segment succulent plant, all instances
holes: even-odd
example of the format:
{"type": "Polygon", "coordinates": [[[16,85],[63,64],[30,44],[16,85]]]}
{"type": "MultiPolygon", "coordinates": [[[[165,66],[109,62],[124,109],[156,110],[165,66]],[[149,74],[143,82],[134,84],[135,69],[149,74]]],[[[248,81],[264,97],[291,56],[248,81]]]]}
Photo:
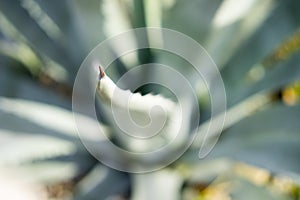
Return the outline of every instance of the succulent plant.
{"type": "MultiPolygon", "coordinates": [[[[84,1],[0,0],[0,63],[1,67],[0,80],[0,168],[11,168],[24,172],[33,180],[48,186],[49,194],[62,186],[64,192],[72,190],[71,199],[131,199],[135,200],[160,199],[173,200],[182,198],[189,199],[188,194],[182,188],[195,188],[197,198],[210,199],[201,193],[212,183],[221,183],[221,191],[226,190],[231,199],[299,199],[300,147],[300,123],[299,89],[300,65],[299,48],[300,2],[293,0],[267,0],[263,1],[253,0],[242,1],[234,0],[192,0],[188,2],[181,0],[145,1],[147,0],[121,1],[96,0],[84,1]],[[83,120],[88,124],[86,132],[90,132],[88,127],[99,126],[118,144],[114,137],[116,130],[109,117],[104,114],[102,101],[95,103],[101,118],[98,122],[83,113],[72,113],[72,89],[78,69],[86,56],[98,43],[111,36],[130,29],[149,26],[162,27],[181,32],[192,38],[205,48],[218,67],[226,89],[228,111],[221,136],[217,144],[205,159],[198,159],[199,150],[203,142],[203,137],[197,138],[186,152],[177,160],[163,169],[149,173],[137,174],[117,171],[102,164],[84,146],[79,137],[73,115],[83,120]],[[235,174],[236,166],[241,162],[256,166],[265,170],[268,178],[263,186],[251,182],[235,174]],[[288,193],[278,194],[266,187],[280,176],[289,177],[293,183],[288,193]],[[238,184],[226,184],[229,180],[238,184]]],[[[197,94],[201,118],[198,124],[200,129],[207,127],[211,116],[211,104],[206,87],[187,61],[175,55],[156,49],[148,48],[117,58],[106,71],[112,80],[117,80],[126,72],[140,64],[157,63],[171,66],[189,79],[197,94]]],[[[137,89],[142,95],[153,92],[169,97],[169,93],[161,88],[157,89],[153,85],[137,89]]],[[[96,147],[107,144],[106,140],[93,140],[90,135],[79,134],[83,139],[96,147]]],[[[118,48],[117,44],[111,44],[110,51],[117,54],[118,48]]],[[[145,70],[139,78],[146,78],[153,75],[145,70]]],[[[155,39],[149,37],[145,41],[156,43],[155,39]]],[[[140,38],[133,37],[133,41],[140,42],[140,38]]],[[[111,152],[104,152],[109,158],[111,152]]],[[[209,139],[214,140],[214,134],[209,139]]],[[[169,80],[173,77],[164,77],[169,80]]]]}

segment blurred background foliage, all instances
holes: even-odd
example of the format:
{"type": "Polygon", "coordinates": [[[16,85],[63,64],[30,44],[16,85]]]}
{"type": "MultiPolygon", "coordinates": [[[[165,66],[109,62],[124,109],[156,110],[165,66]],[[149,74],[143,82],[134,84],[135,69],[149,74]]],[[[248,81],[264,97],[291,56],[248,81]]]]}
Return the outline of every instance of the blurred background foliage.
{"type": "MultiPolygon", "coordinates": [[[[300,42],[300,2],[296,0],[189,0],[91,0],[87,1],[73,0],[0,0],[0,177],[0,199],[7,199],[125,199],[142,200],[153,199],[188,200],[231,199],[236,200],[259,199],[280,199],[295,200],[300,199],[299,183],[300,179],[300,58],[299,54],[300,42]],[[191,37],[204,46],[219,67],[226,89],[228,104],[228,111],[224,129],[219,141],[208,157],[202,160],[198,160],[199,141],[195,141],[191,148],[177,161],[165,169],[147,174],[130,174],[116,171],[104,166],[93,158],[86,150],[78,138],[71,109],[72,86],[81,62],[98,43],[111,36],[130,29],[144,26],[164,27],[179,31],[191,37]]],[[[191,70],[187,70],[185,61],[164,52],[145,49],[117,59],[109,73],[113,77],[119,77],[130,68],[142,63],[155,62],[170,65],[190,77],[201,96],[205,91],[191,70]]],[[[205,98],[199,98],[202,115],[200,126],[204,125],[209,117],[210,102],[205,98]]],[[[117,51],[117,46],[112,46],[113,50],[117,51]]]]}

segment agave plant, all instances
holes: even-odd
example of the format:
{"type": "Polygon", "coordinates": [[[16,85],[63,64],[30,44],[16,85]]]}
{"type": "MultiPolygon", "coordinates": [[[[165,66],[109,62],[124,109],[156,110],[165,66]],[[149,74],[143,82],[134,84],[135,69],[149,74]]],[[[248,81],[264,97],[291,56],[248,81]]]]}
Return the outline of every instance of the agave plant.
{"type": "MultiPolygon", "coordinates": [[[[233,171],[237,163],[244,162],[267,170],[269,174],[267,182],[281,176],[289,177],[298,184],[300,178],[300,145],[299,126],[300,107],[297,101],[299,94],[300,58],[298,54],[299,47],[300,3],[294,0],[267,0],[263,1],[253,0],[242,1],[232,0],[192,0],[188,2],[181,0],[146,1],[141,0],[127,1],[92,0],[87,2],[83,1],[0,0],[0,61],[1,65],[0,82],[0,139],[1,143],[0,160],[2,169],[13,168],[26,172],[30,178],[49,187],[49,194],[61,186],[67,191],[71,188],[73,199],[168,199],[173,200],[182,198],[189,199],[188,195],[183,195],[182,188],[193,187],[198,191],[202,191],[214,180],[224,183],[234,179],[239,185],[223,186],[231,199],[299,199],[299,190],[291,195],[273,193],[267,188],[236,176],[233,171]],[[205,159],[198,159],[198,153],[204,138],[195,140],[183,156],[164,169],[144,174],[134,174],[118,171],[105,166],[90,154],[80,140],[77,132],[72,110],[72,89],[78,69],[86,56],[98,43],[111,36],[130,29],[147,26],[168,28],[185,34],[204,46],[218,67],[225,85],[228,111],[221,137],[212,152],[205,159]]],[[[192,70],[186,70],[189,65],[185,60],[168,53],[151,49],[144,49],[130,54],[137,62],[124,58],[118,58],[106,72],[115,80],[136,65],[154,62],[172,66],[190,79],[193,85],[197,89],[198,101],[201,112],[200,129],[208,125],[210,117],[210,101],[204,85],[197,78],[192,70]]],[[[81,113],[73,113],[92,126],[100,126],[109,134],[115,134],[109,118],[101,117],[100,123],[81,113]]],[[[138,89],[141,93],[158,92],[168,97],[168,93],[151,86],[138,89]]],[[[209,199],[200,192],[195,195],[200,199],[209,199]]],[[[111,52],[118,52],[118,46],[111,45],[111,52]]],[[[105,141],[93,141],[98,145],[105,145],[105,141]]],[[[100,114],[103,105],[97,104],[100,114]]],[[[152,76],[146,72],[142,76],[152,76]]],[[[150,42],[152,38],[143,38],[150,42]]]]}

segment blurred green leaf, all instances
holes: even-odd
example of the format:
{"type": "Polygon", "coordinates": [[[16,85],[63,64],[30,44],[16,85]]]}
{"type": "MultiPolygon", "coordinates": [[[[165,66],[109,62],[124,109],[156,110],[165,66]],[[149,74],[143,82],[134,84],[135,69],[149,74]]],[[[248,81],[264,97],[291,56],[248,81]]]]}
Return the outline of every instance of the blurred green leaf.
{"type": "Polygon", "coordinates": [[[83,199],[88,200],[92,200],[105,199],[109,197],[114,197],[128,195],[130,188],[129,183],[130,185],[128,174],[121,172],[102,166],[96,165],[92,171],[79,183],[78,187],[78,191],[75,196],[75,200],[79,200],[83,199]]]}
{"type": "MultiPolygon", "coordinates": [[[[75,21],[76,30],[78,30],[78,33],[72,33],[80,35],[78,37],[82,38],[83,43],[82,47],[77,45],[77,48],[83,48],[86,56],[91,50],[103,40],[105,39],[104,24],[104,17],[102,11],[102,0],[91,0],[87,3],[84,1],[79,0],[75,0],[69,3],[69,7],[70,5],[73,15],[73,21],[75,21]]],[[[77,43],[77,40],[72,42],[77,43]]]]}
{"type": "MultiPolygon", "coordinates": [[[[0,100],[0,126],[3,134],[0,135],[0,139],[6,140],[7,139],[12,142],[11,146],[6,146],[7,150],[6,153],[10,153],[11,147],[18,146],[21,152],[11,152],[17,154],[11,157],[18,161],[17,156],[22,156],[23,152],[25,157],[29,156],[27,160],[40,158],[39,156],[35,156],[34,152],[39,149],[40,146],[46,148],[46,152],[38,151],[37,154],[47,155],[46,158],[53,156],[59,156],[60,149],[63,156],[66,149],[66,154],[71,154],[75,151],[81,151],[87,153],[77,134],[76,125],[73,119],[73,113],[67,110],[57,107],[26,100],[14,100],[2,97],[0,100]],[[16,138],[24,138],[23,143],[16,138]],[[17,145],[19,141],[23,146],[17,145]],[[47,145],[51,145],[49,146],[50,150],[47,150],[47,145]],[[42,145],[44,141],[46,145],[42,145]],[[24,151],[20,148],[24,148],[24,151]],[[26,149],[30,152],[25,151],[26,149]]],[[[80,118],[85,121],[86,125],[91,129],[94,125],[98,126],[98,122],[95,122],[87,117],[77,114],[79,119],[80,118]]],[[[99,140],[92,140],[91,134],[87,134],[80,137],[95,147],[99,144],[99,140]]],[[[104,126],[102,130],[106,130],[104,126]]],[[[89,130],[87,127],[87,133],[89,130]]]]}
{"type": "Polygon", "coordinates": [[[15,60],[9,57],[3,56],[0,55],[0,65],[2,62],[3,66],[1,68],[0,78],[0,82],[2,87],[0,87],[0,96],[12,98],[17,98],[31,100],[43,103],[59,106],[71,110],[71,103],[68,98],[62,95],[51,89],[36,83],[36,81],[31,78],[29,72],[24,69],[22,64],[15,60]]]}
{"type": "Polygon", "coordinates": [[[255,33],[244,42],[237,51],[237,52],[224,67],[224,68],[221,72],[225,83],[228,88],[229,98],[230,96],[230,89],[236,87],[234,86],[239,85],[240,81],[244,78],[246,73],[256,64],[262,61],[262,59],[269,55],[277,45],[289,36],[293,34],[299,26],[300,20],[300,15],[298,11],[300,7],[300,2],[292,0],[284,1],[276,0],[275,3],[276,8],[271,12],[269,17],[261,25],[255,32],[255,33]]]}
{"type": "Polygon", "coordinates": [[[49,57],[55,61],[68,69],[68,68],[72,69],[72,68],[76,67],[68,55],[66,49],[57,41],[52,40],[39,25],[30,15],[26,9],[21,6],[21,1],[0,1],[0,10],[10,22],[14,25],[17,30],[23,34],[23,35],[28,41],[36,50],[39,54],[43,54],[49,57]]]}
{"type": "MultiPolygon", "coordinates": [[[[81,31],[78,25],[78,21],[76,21],[76,12],[74,12],[74,8],[76,3],[75,1],[65,1],[55,0],[51,1],[35,0],[36,2],[41,8],[54,22],[59,28],[61,33],[64,33],[61,39],[64,43],[70,55],[76,64],[79,65],[82,61],[86,52],[85,46],[82,35],[80,35],[81,31]]],[[[71,66],[76,70],[79,66],[71,66]]]]}
{"type": "Polygon", "coordinates": [[[235,182],[232,193],[231,191],[232,199],[235,200],[251,200],[255,199],[260,200],[266,199],[279,200],[292,200],[292,198],[291,198],[286,195],[278,193],[280,192],[275,191],[271,191],[271,189],[269,188],[258,186],[251,183],[247,181],[242,179],[239,179],[234,182],[234,184],[235,182]]]}
{"type": "Polygon", "coordinates": [[[31,180],[37,181],[41,183],[48,184],[55,184],[63,182],[66,182],[73,179],[78,175],[78,171],[77,167],[74,163],[68,162],[70,163],[63,162],[54,161],[50,162],[36,163],[25,164],[21,165],[21,169],[23,172],[31,175],[31,180]]]}
{"type": "Polygon", "coordinates": [[[174,1],[174,5],[166,5],[163,11],[163,27],[172,29],[186,34],[201,43],[205,41],[207,35],[211,27],[212,22],[217,10],[222,2],[221,0],[210,1],[208,0],[193,0],[187,3],[183,0],[177,0],[179,1],[174,1]]]}
{"type": "Polygon", "coordinates": [[[289,107],[281,105],[272,105],[265,110],[258,112],[250,117],[246,118],[224,132],[221,136],[220,140],[211,153],[210,157],[221,156],[226,156],[264,167],[276,172],[283,173],[289,172],[300,173],[300,163],[299,159],[300,153],[300,141],[299,132],[300,126],[299,122],[300,112],[300,106],[289,107]]]}
{"type": "Polygon", "coordinates": [[[154,199],[175,200],[179,200],[180,194],[179,192],[183,182],[182,178],[178,172],[165,169],[156,172],[152,172],[143,174],[138,174],[134,175],[133,182],[133,186],[135,189],[133,195],[132,200],[141,200],[139,199],[148,200],[154,199]],[[160,191],[161,192],[156,192],[156,191],[160,191]]]}
{"type": "Polygon", "coordinates": [[[300,68],[299,64],[300,60],[299,53],[298,53],[286,61],[284,61],[271,69],[264,69],[263,66],[256,66],[261,69],[258,70],[262,70],[260,75],[262,78],[258,80],[248,80],[248,83],[238,85],[230,90],[231,97],[229,95],[228,101],[229,107],[244,99],[250,96],[259,92],[265,92],[269,93],[272,92],[276,92],[283,88],[284,86],[296,81],[300,79],[300,68]]]}

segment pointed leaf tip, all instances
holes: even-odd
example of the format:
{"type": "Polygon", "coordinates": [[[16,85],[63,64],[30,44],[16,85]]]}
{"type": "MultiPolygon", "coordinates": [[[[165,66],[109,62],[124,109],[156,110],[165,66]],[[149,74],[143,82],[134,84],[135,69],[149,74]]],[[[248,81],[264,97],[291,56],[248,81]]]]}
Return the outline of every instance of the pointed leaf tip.
{"type": "Polygon", "coordinates": [[[102,67],[100,66],[99,65],[100,78],[103,78],[105,75],[105,73],[102,67]]]}

